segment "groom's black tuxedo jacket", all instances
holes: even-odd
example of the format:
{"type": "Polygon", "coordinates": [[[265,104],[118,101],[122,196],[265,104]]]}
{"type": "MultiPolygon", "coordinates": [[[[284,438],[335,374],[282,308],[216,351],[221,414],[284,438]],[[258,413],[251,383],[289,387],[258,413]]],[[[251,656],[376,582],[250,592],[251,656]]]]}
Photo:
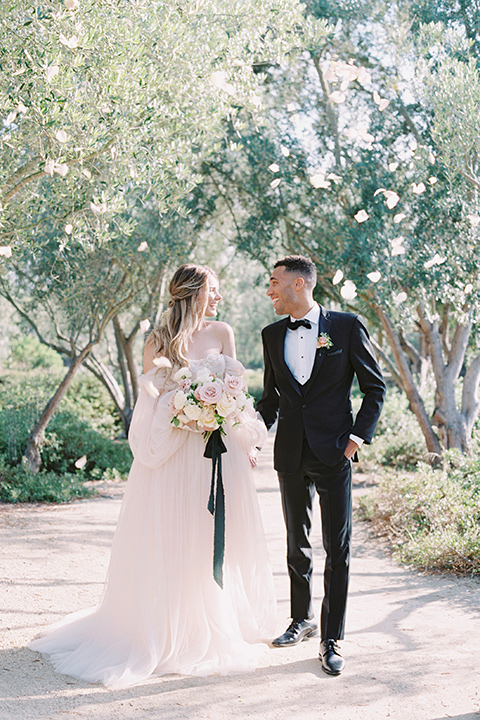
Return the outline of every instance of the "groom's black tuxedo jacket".
{"type": "Polygon", "coordinates": [[[303,387],[296,381],[286,363],[284,348],[288,317],[266,327],[262,332],[265,366],[264,391],[257,407],[267,426],[271,427],[278,415],[278,425],[275,442],[274,461],[276,471],[284,473],[294,473],[300,465],[304,436],[318,460],[328,465],[333,465],[341,461],[351,432],[370,444],[382,407],[385,391],[385,384],[365,327],[358,316],[347,313],[325,311],[322,307],[319,322],[319,333],[326,332],[334,343],[329,350],[317,349],[311,377],[303,387]],[[361,407],[354,421],[351,402],[351,390],[354,374],[358,379],[360,389],[364,395],[361,407]]]}

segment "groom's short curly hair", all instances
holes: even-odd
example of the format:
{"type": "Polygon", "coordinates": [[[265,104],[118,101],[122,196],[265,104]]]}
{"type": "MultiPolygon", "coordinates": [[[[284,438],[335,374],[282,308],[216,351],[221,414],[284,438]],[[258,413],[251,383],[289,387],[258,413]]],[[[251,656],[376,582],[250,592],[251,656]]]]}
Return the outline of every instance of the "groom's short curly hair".
{"type": "Polygon", "coordinates": [[[285,267],[286,271],[289,272],[298,274],[304,277],[306,285],[309,289],[313,289],[315,287],[317,279],[317,274],[315,265],[309,258],[299,255],[289,255],[279,260],[275,263],[274,268],[281,267],[285,267]]]}

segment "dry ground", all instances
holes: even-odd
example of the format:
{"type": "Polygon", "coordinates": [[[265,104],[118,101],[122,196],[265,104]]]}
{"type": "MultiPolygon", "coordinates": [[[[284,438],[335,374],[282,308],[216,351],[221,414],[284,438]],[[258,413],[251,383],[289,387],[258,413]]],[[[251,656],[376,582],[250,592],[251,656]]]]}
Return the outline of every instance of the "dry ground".
{"type": "MultiPolygon", "coordinates": [[[[64,506],[0,506],[1,557],[0,720],[138,720],[144,718],[226,720],[249,717],[258,720],[383,720],[389,718],[400,720],[480,720],[480,586],[478,581],[420,574],[395,564],[361,522],[355,522],[354,551],[346,639],[341,646],[348,665],[343,675],[333,679],[322,672],[317,658],[318,640],[311,640],[291,649],[271,649],[262,666],[255,673],[225,677],[194,678],[168,675],[122,691],[114,691],[55,674],[47,660],[24,647],[40,628],[74,610],[93,605],[100,595],[123,488],[122,484],[108,486],[101,497],[64,506]]],[[[254,472],[276,581],[278,604],[277,631],[283,632],[288,621],[288,580],[285,567],[285,542],[276,477],[271,468],[271,441],[254,472]]],[[[318,516],[315,528],[317,608],[320,602],[322,557],[318,516]]],[[[356,475],[355,494],[365,493],[365,477],[356,475]]]]}

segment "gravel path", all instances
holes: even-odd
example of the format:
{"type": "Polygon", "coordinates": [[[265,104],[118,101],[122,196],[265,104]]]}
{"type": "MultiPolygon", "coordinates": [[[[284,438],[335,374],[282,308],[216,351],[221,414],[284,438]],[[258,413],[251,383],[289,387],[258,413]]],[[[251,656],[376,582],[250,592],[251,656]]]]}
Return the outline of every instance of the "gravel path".
{"type": "MultiPolygon", "coordinates": [[[[348,666],[339,678],[326,677],[317,658],[318,640],[310,640],[290,649],[271,649],[263,665],[251,674],[226,677],[193,678],[181,676],[164,676],[123,691],[113,691],[55,674],[46,660],[24,647],[40,628],[70,612],[95,604],[100,594],[108,560],[110,543],[119,511],[123,484],[108,486],[101,497],[64,506],[0,506],[1,557],[0,720],[87,720],[123,720],[161,717],[165,720],[253,718],[257,720],[383,720],[389,718],[401,720],[480,720],[480,584],[475,580],[422,575],[398,566],[369,535],[368,528],[358,520],[354,526],[354,551],[346,639],[341,646],[348,666]]],[[[285,540],[276,477],[271,468],[271,440],[255,473],[261,508],[275,575],[278,603],[277,631],[280,635],[289,620],[288,581],[285,565],[285,540]]],[[[315,527],[317,608],[321,597],[321,546],[318,514],[315,527]]],[[[355,495],[366,492],[365,476],[356,475],[355,495]]]]}

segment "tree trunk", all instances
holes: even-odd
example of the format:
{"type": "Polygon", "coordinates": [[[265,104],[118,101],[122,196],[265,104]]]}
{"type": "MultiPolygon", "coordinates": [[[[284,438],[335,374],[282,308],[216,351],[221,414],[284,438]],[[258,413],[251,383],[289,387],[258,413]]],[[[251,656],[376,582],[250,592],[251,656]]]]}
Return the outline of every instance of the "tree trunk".
{"type": "Polygon", "coordinates": [[[35,473],[39,471],[41,463],[41,455],[40,450],[44,440],[44,432],[57,407],[67,391],[76,373],[91,350],[91,344],[89,344],[74,360],[64,378],[54,394],[46,406],[41,416],[32,431],[29,437],[24,455],[24,459],[29,469],[35,473]]]}
{"type": "Polygon", "coordinates": [[[402,383],[405,392],[407,396],[412,410],[417,418],[424,436],[428,452],[429,452],[436,463],[442,452],[439,440],[433,429],[432,424],[425,407],[423,400],[418,391],[410,369],[409,359],[403,351],[399,335],[395,330],[389,318],[381,307],[377,306],[374,309],[381,322],[392,351],[402,383]]]}
{"type": "Polygon", "coordinates": [[[132,412],[130,407],[126,405],[125,398],[121,388],[114,376],[108,367],[91,354],[84,364],[87,369],[105,386],[109,393],[121,418],[126,438],[127,435],[132,412]]]}

